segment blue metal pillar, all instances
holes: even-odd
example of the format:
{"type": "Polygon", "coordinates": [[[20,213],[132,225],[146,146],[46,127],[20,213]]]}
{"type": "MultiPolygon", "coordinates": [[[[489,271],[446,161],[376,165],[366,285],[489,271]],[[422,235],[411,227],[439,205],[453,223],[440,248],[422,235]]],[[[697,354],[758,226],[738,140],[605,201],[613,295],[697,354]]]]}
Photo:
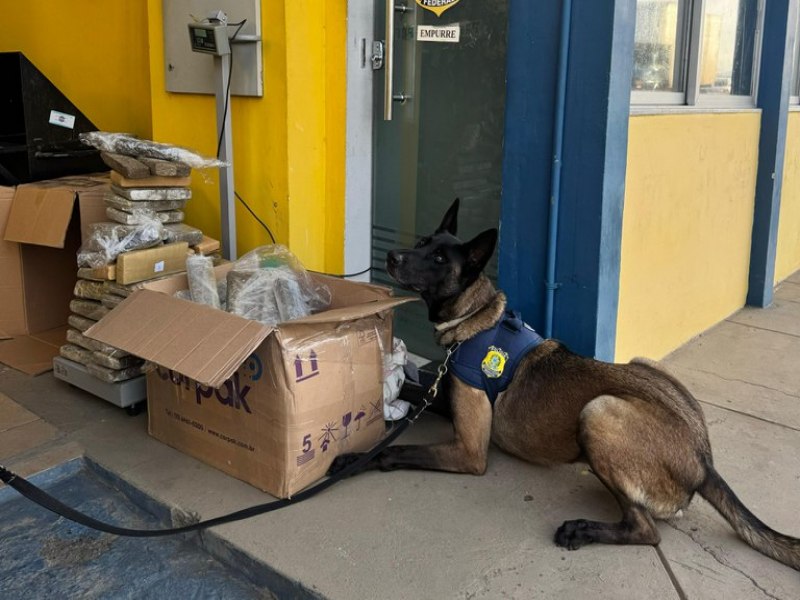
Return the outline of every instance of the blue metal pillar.
{"type": "Polygon", "coordinates": [[[758,107],[762,110],[753,226],[747,304],[760,307],[772,304],[777,238],[786,137],[791,76],[797,5],[797,0],[769,0],[765,8],[758,88],[758,107]]]}
{"type": "Polygon", "coordinates": [[[619,0],[600,2],[593,0],[574,0],[573,7],[568,72],[561,191],[561,207],[559,213],[556,280],[557,284],[553,327],[554,337],[562,340],[575,351],[605,360],[614,360],[619,283],[622,218],[626,168],[631,81],[633,65],[636,0],[619,0]]]}
{"type": "Polygon", "coordinates": [[[509,0],[509,22],[507,54],[506,124],[504,142],[503,185],[499,247],[499,284],[509,297],[509,304],[521,312],[526,321],[539,330],[544,331],[544,312],[548,221],[559,42],[560,2],[533,2],[529,0],[509,0]]]}
{"type": "MultiPolygon", "coordinates": [[[[564,122],[556,253],[556,284],[553,334],[578,352],[606,359],[614,358],[620,251],[635,18],[635,0],[596,1],[573,0],[564,122]]],[[[548,228],[556,105],[561,3],[510,0],[508,51],[505,150],[499,255],[499,280],[511,303],[533,327],[543,330],[548,228]]]]}

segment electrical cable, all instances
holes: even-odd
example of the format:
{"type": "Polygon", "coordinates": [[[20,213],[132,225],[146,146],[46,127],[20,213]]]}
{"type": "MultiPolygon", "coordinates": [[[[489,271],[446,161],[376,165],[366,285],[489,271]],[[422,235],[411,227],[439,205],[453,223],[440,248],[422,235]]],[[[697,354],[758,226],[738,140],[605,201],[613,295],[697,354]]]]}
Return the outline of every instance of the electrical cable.
{"type": "Polygon", "coordinates": [[[277,244],[276,239],[269,227],[260,219],[252,209],[239,194],[238,192],[234,191],[235,196],[255,219],[266,231],[270,237],[273,244],[277,244]]]}
{"type": "MultiPolygon", "coordinates": [[[[229,76],[226,88],[226,98],[223,113],[222,123],[218,139],[218,143],[216,153],[217,158],[219,158],[223,138],[225,129],[225,124],[229,107],[231,82],[233,77],[233,50],[232,47],[229,56],[229,76]]],[[[238,23],[228,24],[228,26],[238,26],[230,40],[231,41],[235,40],[241,30],[248,20],[244,19],[238,23]]]]}
{"type": "MultiPolygon", "coordinates": [[[[236,197],[253,217],[265,230],[271,238],[273,244],[277,243],[276,239],[269,227],[266,224],[253,210],[239,194],[238,192],[234,191],[236,197]]],[[[314,273],[340,278],[347,278],[354,277],[365,274],[372,270],[371,266],[361,271],[353,273],[341,274],[334,274],[310,270],[308,270],[314,273]]]]}
{"type": "MultiPolygon", "coordinates": [[[[233,75],[233,52],[229,56],[229,79],[227,83],[226,99],[223,114],[223,118],[218,140],[217,151],[217,158],[219,158],[224,132],[230,97],[230,88],[233,75]]],[[[271,230],[265,222],[261,219],[241,196],[238,192],[234,190],[235,196],[258,223],[262,226],[269,236],[273,244],[277,244],[276,238],[271,230]]],[[[338,274],[333,274],[315,271],[310,272],[340,278],[348,278],[362,275],[371,271],[373,267],[369,267],[356,273],[338,274]]],[[[238,23],[227,24],[230,26],[238,26],[230,40],[233,42],[248,19],[245,19],[238,23]]]]}

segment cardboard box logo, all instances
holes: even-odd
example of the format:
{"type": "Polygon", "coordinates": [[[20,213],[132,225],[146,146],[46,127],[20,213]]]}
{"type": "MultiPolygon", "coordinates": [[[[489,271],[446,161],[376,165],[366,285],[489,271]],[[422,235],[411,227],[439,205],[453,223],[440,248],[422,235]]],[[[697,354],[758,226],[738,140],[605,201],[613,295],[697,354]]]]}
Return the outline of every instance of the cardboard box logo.
{"type": "Polygon", "coordinates": [[[260,379],[263,373],[263,365],[257,354],[252,354],[244,364],[243,370],[251,370],[250,376],[241,375],[241,370],[236,372],[232,377],[225,381],[222,387],[216,389],[201,384],[183,375],[172,370],[157,366],[155,370],[159,378],[165,381],[169,381],[174,385],[188,390],[193,389],[197,405],[202,405],[204,400],[215,398],[221,405],[252,414],[248,401],[248,397],[254,383],[260,379]]]}

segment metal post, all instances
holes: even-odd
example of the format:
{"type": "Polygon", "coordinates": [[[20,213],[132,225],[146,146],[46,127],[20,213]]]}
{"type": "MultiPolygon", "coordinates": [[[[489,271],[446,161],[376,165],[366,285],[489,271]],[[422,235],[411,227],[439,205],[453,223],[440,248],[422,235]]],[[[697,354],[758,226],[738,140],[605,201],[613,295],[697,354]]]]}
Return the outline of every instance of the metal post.
{"type": "Polygon", "coordinates": [[[220,167],[220,203],[221,225],[221,246],[223,257],[234,261],[237,257],[233,159],[231,120],[232,108],[230,104],[228,81],[230,77],[230,55],[214,56],[216,81],[215,97],[216,103],[217,131],[223,132],[219,155],[219,159],[227,163],[228,167],[220,167]]]}

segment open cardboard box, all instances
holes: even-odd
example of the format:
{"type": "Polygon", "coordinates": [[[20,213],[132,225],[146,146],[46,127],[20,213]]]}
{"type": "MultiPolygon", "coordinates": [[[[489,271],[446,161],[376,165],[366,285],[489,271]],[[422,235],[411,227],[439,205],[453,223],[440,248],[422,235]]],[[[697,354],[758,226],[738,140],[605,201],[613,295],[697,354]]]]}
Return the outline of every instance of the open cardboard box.
{"type": "MultiPolygon", "coordinates": [[[[149,433],[157,439],[276,496],[285,499],[323,476],[337,454],[368,450],[383,436],[383,352],[391,348],[392,308],[411,299],[391,297],[389,288],[316,276],[332,290],[332,304],[330,310],[272,327],[212,308],[173,297],[174,292],[188,288],[185,273],[146,284],[85,333],[90,337],[123,349],[156,365],[147,375],[149,433]]],[[[215,268],[217,279],[225,277],[232,263],[215,268]]]]}
{"type": "Polygon", "coordinates": [[[0,231],[3,235],[0,246],[0,330],[13,339],[0,342],[0,362],[33,375],[52,369],[52,358],[58,354],[58,349],[64,342],[69,306],[76,278],[76,254],[81,242],[81,232],[87,224],[106,219],[103,195],[109,186],[107,175],[97,175],[68,177],[11,187],[0,187],[0,231]]]}

